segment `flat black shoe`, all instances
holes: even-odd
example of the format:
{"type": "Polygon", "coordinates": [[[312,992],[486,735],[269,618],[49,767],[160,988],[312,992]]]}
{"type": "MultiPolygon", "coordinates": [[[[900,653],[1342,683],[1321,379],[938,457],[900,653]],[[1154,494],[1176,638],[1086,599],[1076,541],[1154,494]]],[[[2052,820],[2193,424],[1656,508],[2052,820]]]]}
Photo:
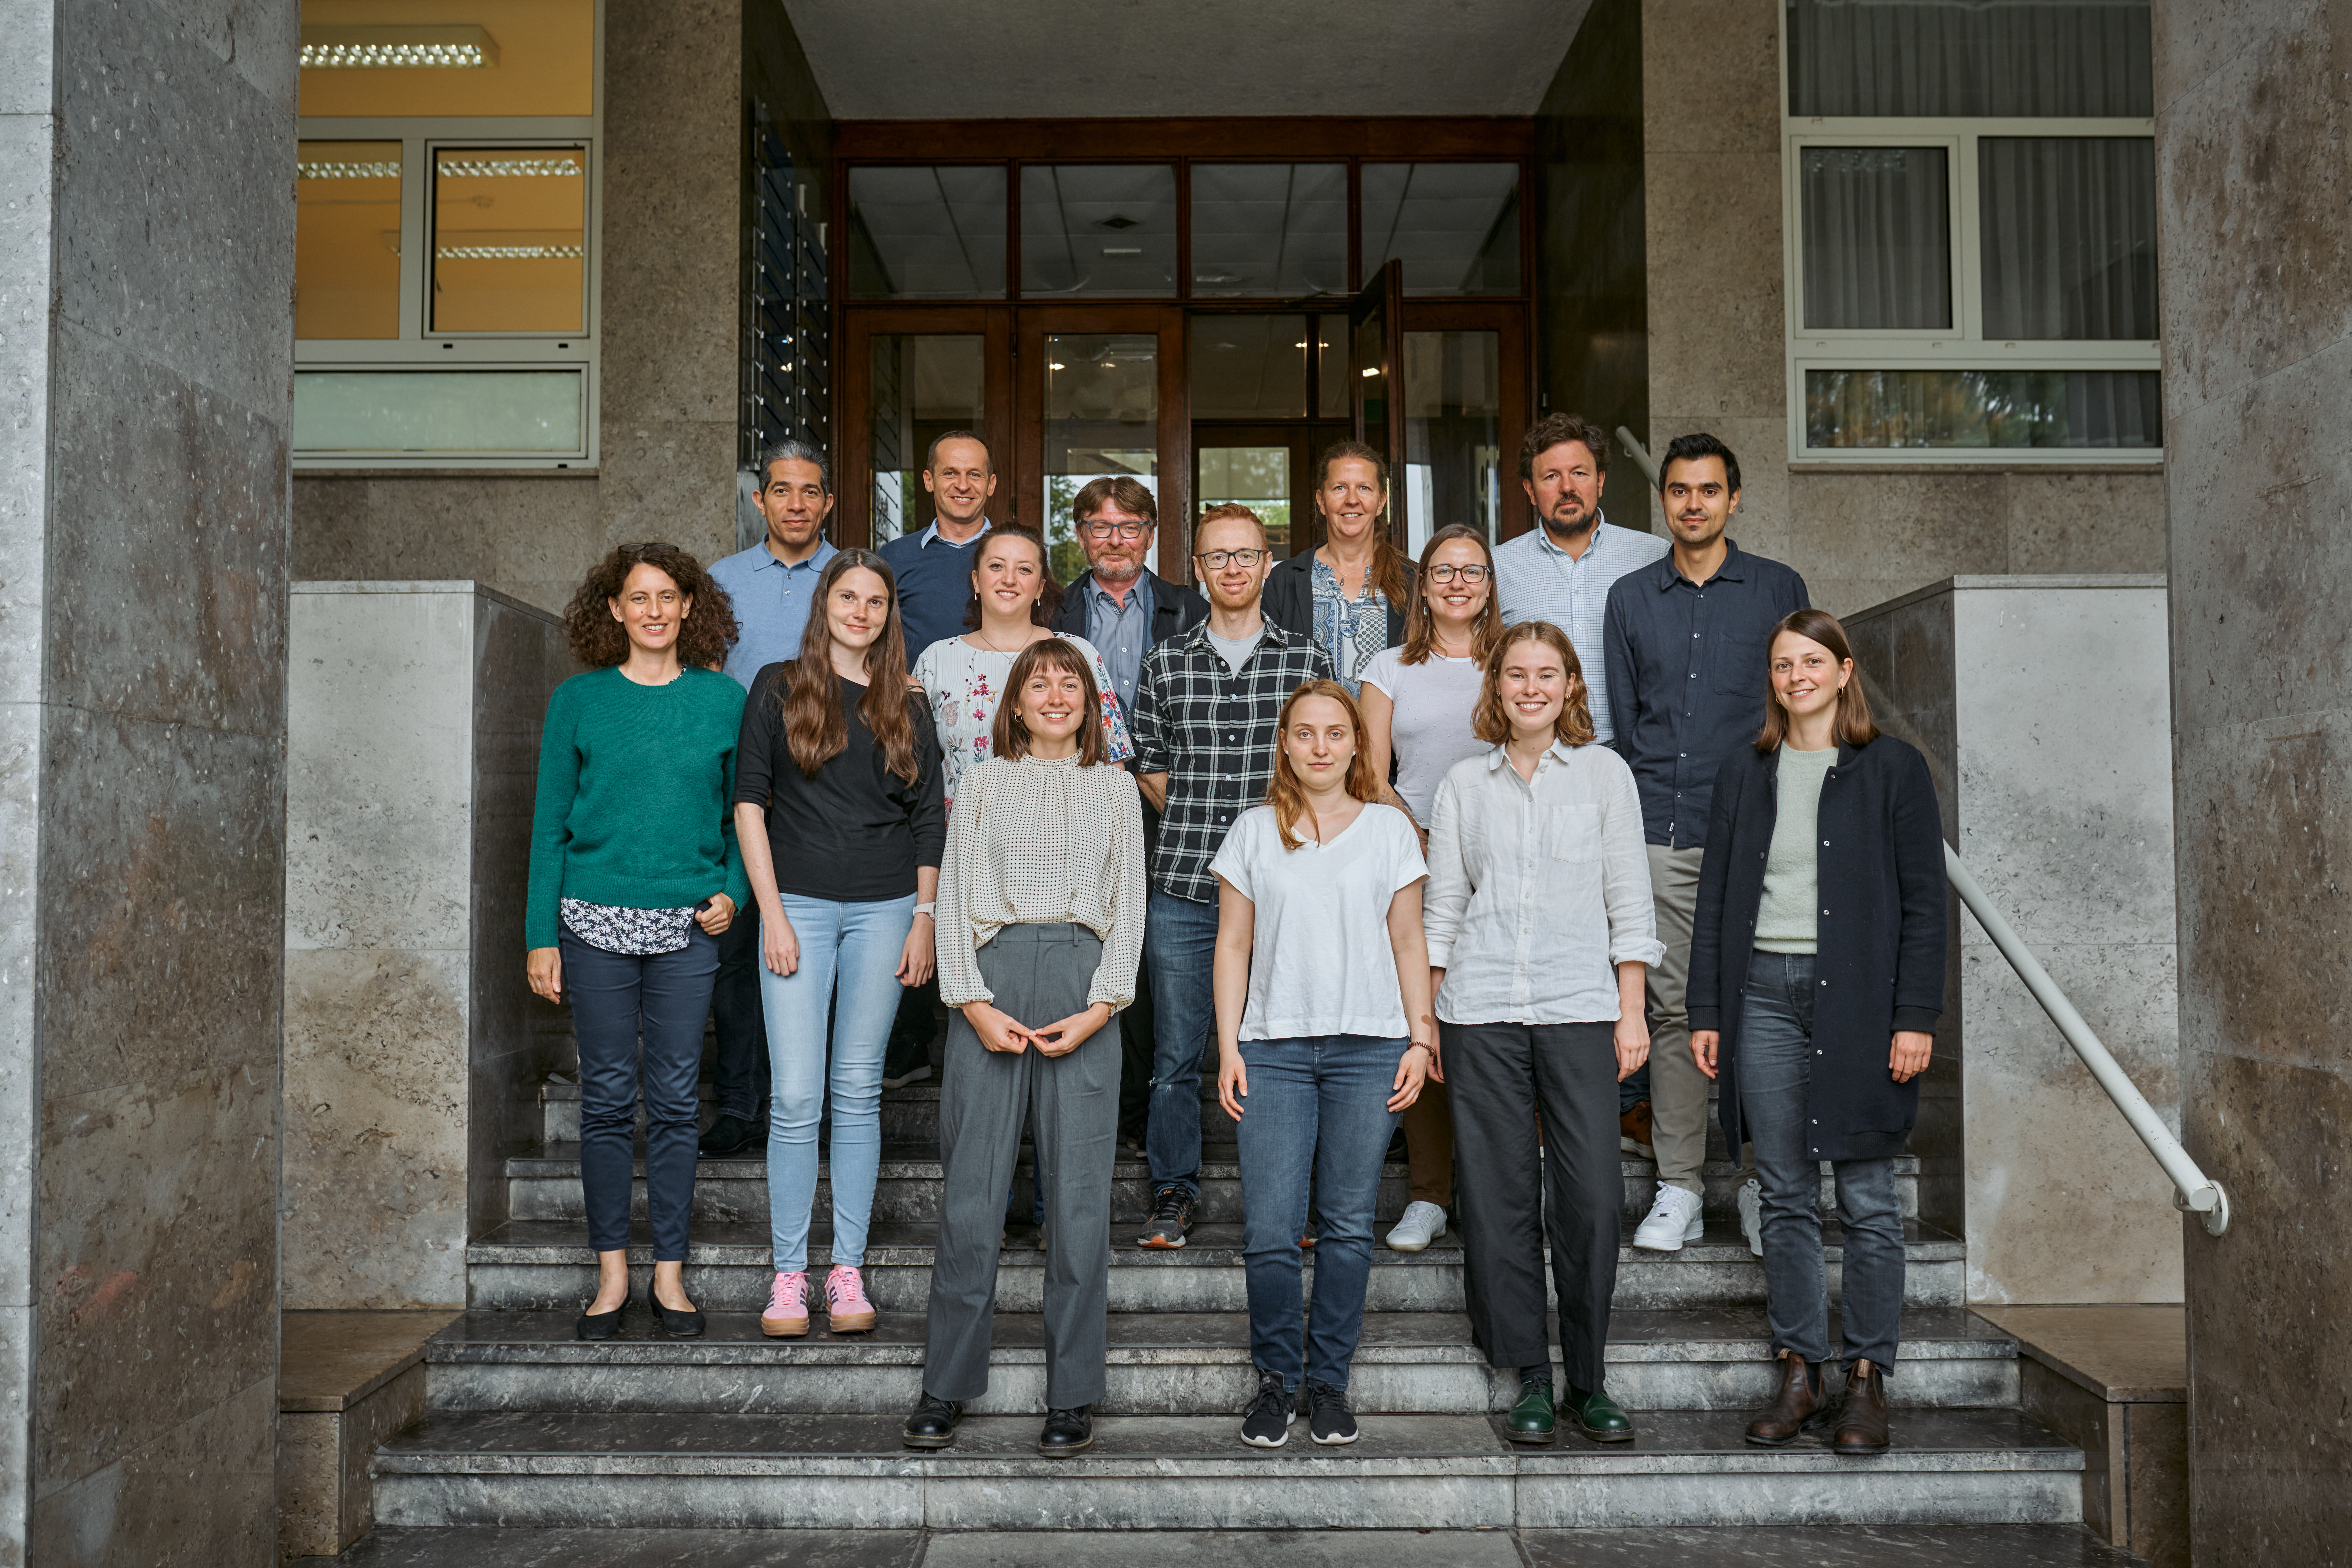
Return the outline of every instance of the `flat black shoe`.
{"type": "Polygon", "coordinates": [[[962,1414],[961,1403],[940,1399],[925,1392],[902,1428],[902,1443],[906,1447],[919,1449],[935,1449],[950,1446],[962,1414]]]}
{"type": "Polygon", "coordinates": [[[705,1316],[698,1310],[673,1310],[661,1303],[648,1287],[647,1303],[651,1308],[663,1332],[672,1339],[692,1339],[701,1337],[705,1331],[705,1316]]]}
{"type": "Polygon", "coordinates": [[[1089,1405],[1069,1409],[1050,1409],[1037,1443],[1039,1454],[1051,1458],[1074,1456],[1089,1448],[1093,1441],[1089,1405]]]}
{"type": "Polygon", "coordinates": [[[698,1156],[705,1158],[729,1158],[740,1155],[753,1144],[760,1132],[760,1124],[734,1116],[721,1114],[699,1139],[698,1148],[698,1156]]]}
{"type": "Polygon", "coordinates": [[[619,1335],[625,1301],[623,1307],[605,1313],[583,1312],[575,1321],[575,1338],[584,1342],[612,1340],[619,1335]]]}

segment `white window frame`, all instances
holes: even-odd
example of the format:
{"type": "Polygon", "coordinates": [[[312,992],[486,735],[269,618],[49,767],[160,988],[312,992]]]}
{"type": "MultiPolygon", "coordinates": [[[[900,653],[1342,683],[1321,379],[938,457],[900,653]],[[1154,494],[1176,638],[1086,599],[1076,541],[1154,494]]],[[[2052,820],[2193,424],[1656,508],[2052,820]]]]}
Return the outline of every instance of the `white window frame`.
{"type": "Polygon", "coordinates": [[[1784,12],[1781,77],[1785,339],[1789,458],[1791,462],[1835,466],[2159,467],[2162,448],[2080,447],[1818,447],[1806,445],[1805,376],[1811,370],[2161,371],[2159,340],[1990,340],[1984,336],[1981,289],[1981,235],[1978,142],[1987,137],[2154,138],[2153,119],[2095,118],[1800,117],[1789,114],[1784,12]],[[1801,160],[1806,148],[1822,146],[1941,147],[1947,151],[1953,318],[1949,328],[1910,331],[1808,330],[1804,325],[1801,160]]]}
{"type": "Polygon", "coordinates": [[[292,457],[294,469],[586,469],[597,464],[600,400],[602,118],[604,6],[600,0],[595,7],[591,114],[557,117],[301,117],[297,121],[299,142],[398,142],[402,166],[399,331],[397,339],[296,340],[295,372],[446,369],[513,370],[579,369],[582,391],[582,442],[574,452],[415,453],[304,451],[292,457]],[[572,332],[437,332],[427,331],[426,305],[432,277],[430,188],[435,148],[581,148],[586,158],[583,246],[584,291],[583,330],[572,332]]]}

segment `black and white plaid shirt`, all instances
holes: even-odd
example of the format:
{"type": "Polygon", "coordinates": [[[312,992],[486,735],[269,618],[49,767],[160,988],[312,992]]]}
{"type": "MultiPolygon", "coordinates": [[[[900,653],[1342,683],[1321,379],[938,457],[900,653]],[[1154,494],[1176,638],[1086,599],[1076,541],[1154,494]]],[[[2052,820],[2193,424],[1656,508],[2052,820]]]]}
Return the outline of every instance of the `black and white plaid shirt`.
{"type": "Polygon", "coordinates": [[[1151,868],[1151,884],[1157,890],[1204,903],[1216,900],[1216,879],[1208,868],[1235,819],[1244,811],[1263,802],[1272,778],[1282,704],[1299,684],[1334,674],[1328,656],[1307,637],[1282,629],[1268,620],[1262,639],[1239,672],[1230,672],[1202,624],[1152,647],[1144,658],[1129,727],[1137,750],[1135,772],[1167,773],[1167,797],[1151,868]]]}

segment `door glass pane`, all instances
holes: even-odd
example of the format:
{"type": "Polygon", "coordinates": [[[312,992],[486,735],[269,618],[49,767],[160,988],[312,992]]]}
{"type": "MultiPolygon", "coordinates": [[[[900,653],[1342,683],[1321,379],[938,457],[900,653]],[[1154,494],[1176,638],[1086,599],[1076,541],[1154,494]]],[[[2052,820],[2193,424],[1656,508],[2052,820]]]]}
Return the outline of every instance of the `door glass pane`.
{"type": "Polygon", "coordinates": [[[1348,318],[1343,315],[1325,315],[1313,318],[1316,363],[1317,398],[1317,417],[1345,419],[1350,413],[1350,391],[1348,358],[1349,337],[1348,318]]]}
{"type": "Polygon", "coordinates": [[[1007,198],[1005,169],[992,166],[856,167],[849,172],[850,226],[848,237],[850,292],[856,299],[1003,299],[1005,289],[1007,198]]]}
{"type": "Polygon", "coordinates": [[[303,116],[585,116],[594,112],[595,0],[469,0],[461,7],[424,6],[412,0],[303,0],[299,110],[303,116]]]}
{"type": "Polygon", "coordinates": [[[1811,147],[1800,155],[1805,325],[1808,329],[1949,330],[1952,321],[1947,152],[1941,148],[1811,147]]]}
{"type": "Polygon", "coordinates": [[[1499,334],[1488,331],[1408,331],[1402,335],[1402,385],[1405,456],[1401,486],[1410,549],[1415,558],[1434,529],[1459,522],[1479,529],[1491,542],[1499,538],[1501,488],[1499,334]]]}
{"type": "Polygon", "coordinates": [[[399,332],[402,143],[395,142],[303,142],[298,152],[296,325],[299,339],[394,339],[399,332]]]}
{"type": "Polygon", "coordinates": [[[1361,168],[1362,265],[1367,282],[1392,257],[1404,262],[1404,292],[1416,295],[1514,294],[1519,290],[1519,166],[1514,163],[1366,163],[1361,168]]]}
{"type": "Polygon", "coordinates": [[[2147,138],[1985,138],[1979,140],[1982,285],[1987,338],[2015,340],[2156,340],[2159,331],[2157,294],[2156,191],[2152,141],[2147,138]]]}
{"type": "Polygon", "coordinates": [[[1238,502],[1253,510],[1266,525],[1269,545],[1277,559],[1287,555],[1293,549],[1291,448],[1287,446],[1232,446],[1202,445],[1196,447],[1198,472],[1196,489],[1200,511],[1225,502],[1238,502]]]}
{"type": "Polygon", "coordinates": [[[1307,414],[1307,317],[1294,315],[1195,316],[1191,320],[1189,370],[1191,414],[1195,418],[1297,418],[1307,414]]]}
{"type": "Polygon", "coordinates": [[[2163,430],[2158,372],[1938,370],[1809,370],[1806,374],[1807,445],[1825,448],[2161,448],[2163,430]]]}
{"type": "Polygon", "coordinates": [[[300,372],[295,377],[291,442],[297,453],[407,453],[577,455],[584,453],[583,380],[580,370],[496,370],[365,372],[300,372]]]}
{"type": "Polygon", "coordinates": [[[2034,0],[2029,4],[1986,4],[1979,0],[1786,0],[1790,112],[1799,116],[2102,116],[2146,118],[2153,114],[2152,34],[2149,0],[2034,0]]]}
{"type": "Polygon", "coordinates": [[[1165,298],[1175,295],[1176,215],[1174,170],[1171,165],[1027,165],[1022,171],[1021,289],[1027,298],[1108,296],[1165,298]]]}
{"type": "Polygon", "coordinates": [[[1268,295],[1286,298],[1347,292],[1346,171],[1345,164],[1195,164],[1191,173],[1193,291],[1196,296],[1268,295]]]}
{"type": "Polygon", "coordinates": [[[1044,512],[1056,574],[1066,580],[1084,564],[1074,531],[1070,508],[1077,491],[1095,478],[1134,477],[1157,497],[1158,338],[1151,333],[1045,334],[1043,463],[1044,512]]]}
{"type": "Polygon", "coordinates": [[[869,342],[872,540],[877,545],[929,525],[931,511],[920,476],[931,441],[956,429],[982,429],[984,417],[984,336],[976,334],[875,335],[869,342]]]}
{"type": "Polygon", "coordinates": [[[1388,419],[1389,377],[1386,368],[1386,329],[1379,311],[1356,323],[1355,374],[1352,383],[1364,442],[1392,461],[1392,455],[1388,452],[1388,419]]]}
{"type": "Polygon", "coordinates": [[[578,332],[584,323],[585,149],[571,148],[435,149],[435,244],[430,331],[471,331],[578,332]]]}

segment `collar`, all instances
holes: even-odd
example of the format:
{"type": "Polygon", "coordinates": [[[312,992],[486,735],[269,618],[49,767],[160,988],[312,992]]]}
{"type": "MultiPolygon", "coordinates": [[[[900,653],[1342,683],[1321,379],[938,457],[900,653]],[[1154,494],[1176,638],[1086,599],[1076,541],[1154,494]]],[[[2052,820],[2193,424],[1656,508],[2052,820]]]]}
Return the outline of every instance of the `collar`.
{"type": "Polygon", "coordinates": [[[958,549],[968,548],[992,529],[992,521],[983,518],[982,531],[961,544],[940,541],[938,521],[936,517],[919,537],[918,549],[928,548],[930,543],[936,541],[950,543],[950,547],[958,549]]]}
{"type": "MultiPolygon", "coordinates": [[[[1084,594],[1090,597],[1097,596],[1123,608],[1122,602],[1110,594],[1090,570],[1085,575],[1084,594]]],[[[1139,600],[1149,606],[1150,600],[1147,588],[1152,575],[1148,568],[1129,586],[1127,603],[1131,603],[1139,600]]]]}
{"type": "Polygon", "coordinates": [[[838,551],[829,541],[820,538],[818,549],[803,561],[796,563],[788,563],[779,559],[768,549],[764,539],[751,549],[759,557],[754,569],[772,567],[790,572],[803,570],[821,570],[838,551]]]}
{"type": "MultiPolygon", "coordinates": [[[[1261,647],[1287,647],[1305,644],[1307,640],[1300,635],[1289,632],[1265,613],[1261,605],[1261,647]]],[[[1210,650],[1213,621],[1205,617],[1187,632],[1180,635],[1190,640],[1188,646],[1204,651],[1210,650]]]]}
{"type": "MultiPolygon", "coordinates": [[[[1538,542],[1538,549],[1573,564],[1580,563],[1580,559],[1570,555],[1565,549],[1553,542],[1547,528],[1539,521],[1533,531],[1538,542]]],[[[1605,510],[1597,510],[1591,541],[1582,559],[1588,559],[1603,544],[1603,531],[1611,526],[1606,522],[1605,510]]]]}
{"type": "MultiPolygon", "coordinates": [[[[1573,760],[1575,749],[1556,738],[1538,760],[1538,772],[1544,759],[1553,759],[1565,765],[1573,760]]],[[[1496,744],[1490,748],[1486,760],[1487,772],[1492,773],[1497,770],[1511,767],[1506,745],[1496,744]]]]}
{"type": "MultiPolygon", "coordinates": [[[[1678,581],[1686,581],[1675,565],[1672,545],[1650,570],[1652,584],[1659,592],[1670,591],[1678,581]]],[[[1735,542],[1727,538],[1727,555],[1709,583],[1717,579],[1743,583],[1746,576],[1744,553],[1735,542]]]]}

